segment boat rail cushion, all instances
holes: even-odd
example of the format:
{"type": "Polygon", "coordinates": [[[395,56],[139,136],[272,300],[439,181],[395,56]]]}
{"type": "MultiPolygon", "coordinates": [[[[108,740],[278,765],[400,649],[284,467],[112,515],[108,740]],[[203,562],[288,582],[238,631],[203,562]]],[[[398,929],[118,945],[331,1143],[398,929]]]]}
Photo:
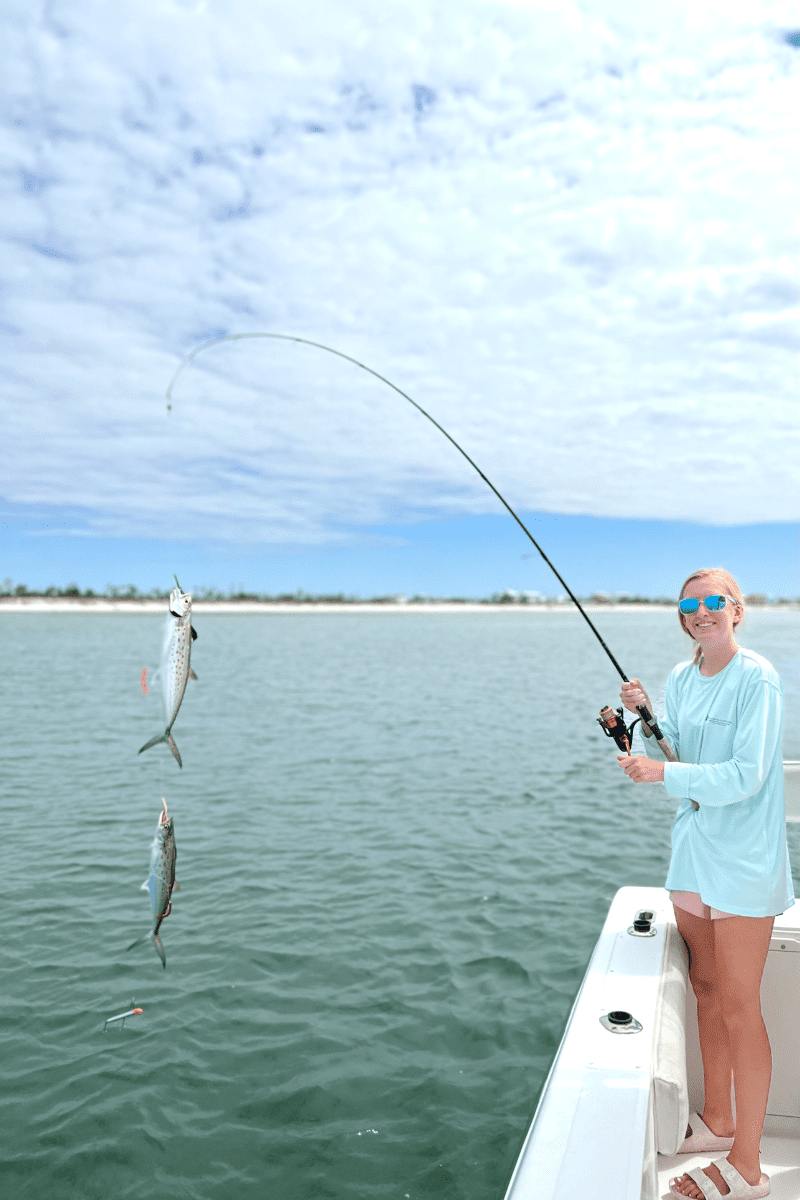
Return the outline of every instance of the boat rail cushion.
{"type": "Polygon", "coordinates": [[[665,946],[654,1024],[653,1070],[653,1106],[656,1148],[660,1154],[674,1155],[684,1139],[689,1116],[689,1106],[686,1055],[686,994],[688,974],[688,958],[685,945],[673,919],[665,922],[665,946]]]}

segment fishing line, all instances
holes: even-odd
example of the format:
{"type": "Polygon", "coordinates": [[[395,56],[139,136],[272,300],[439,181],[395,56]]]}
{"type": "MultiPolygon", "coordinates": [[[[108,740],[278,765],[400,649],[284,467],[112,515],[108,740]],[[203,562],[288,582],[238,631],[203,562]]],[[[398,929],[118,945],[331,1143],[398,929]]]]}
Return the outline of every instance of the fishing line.
{"type": "MultiPolygon", "coordinates": [[[[252,339],[284,340],[311,346],[332,354],[354,364],[387,385],[412,405],[444,435],[480,476],[501,502],[529,539],[564,588],[590,628],[617,671],[623,682],[629,682],[628,678],[573,592],[521,519],[491,481],[469,455],[447,431],[420,405],[399,387],[373,369],[350,356],[320,343],[297,336],[255,332],[228,335],[210,340],[200,345],[185,358],[176,371],[166,391],[167,409],[171,411],[173,390],[182,372],[197,355],[211,347],[228,341],[252,339]]],[[[649,711],[644,707],[637,709],[643,721],[651,730],[664,750],[663,736],[649,711]]],[[[604,730],[608,731],[605,723],[601,721],[604,730]]],[[[669,749],[673,760],[675,754],[669,749]]]]}

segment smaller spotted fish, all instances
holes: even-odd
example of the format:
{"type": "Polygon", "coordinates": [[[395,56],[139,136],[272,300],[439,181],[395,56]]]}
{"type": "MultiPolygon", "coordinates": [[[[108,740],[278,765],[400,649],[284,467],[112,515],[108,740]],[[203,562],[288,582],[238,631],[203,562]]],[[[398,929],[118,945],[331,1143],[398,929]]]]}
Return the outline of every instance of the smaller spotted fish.
{"type": "Polygon", "coordinates": [[[188,593],[183,593],[175,576],[177,586],[170,594],[169,609],[170,617],[168,621],[161,664],[159,670],[163,687],[167,723],[165,732],[150,739],[138,752],[142,752],[161,742],[166,742],[178,763],[182,767],[181,757],[172,735],[172,729],[183,699],[188,680],[198,678],[190,666],[191,645],[198,635],[191,624],[192,596],[188,593]]]}
{"type": "Polygon", "coordinates": [[[166,968],[166,960],[159,932],[162,921],[172,912],[171,895],[173,890],[178,888],[175,878],[176,849],[173,818],[168,816],[166,799],[162,799],[163,811],[160,815],[152,846],[150,874],[143,884],[142,889],[150,892],[155,925],[153,931],[131,943],[129,950],[152,938],[163,965],[166,968]]]}

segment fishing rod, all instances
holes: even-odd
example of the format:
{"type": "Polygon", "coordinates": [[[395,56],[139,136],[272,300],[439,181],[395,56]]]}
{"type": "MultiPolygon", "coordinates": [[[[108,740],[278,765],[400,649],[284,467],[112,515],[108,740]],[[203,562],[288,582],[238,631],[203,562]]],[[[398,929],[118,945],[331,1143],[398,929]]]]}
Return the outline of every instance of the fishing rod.
{"type": "MultiPolygon", "coordinates": [[[[197,355],[215,345],[234,340],[262,339],[283,340],[312,346],[346,360],[383,382],[407,401],[437,428],[469,463],[497,497],[526,535],[567,592],[617,671],[623,682],[630,682],[627,676],[569,586],[517,514],[495,486],[462,447],[427,411],[400,388],[373,369],[350,356],[318,342],[297,336],[263,332],[254,332],[227,335],[212,339],[195,348],[181,363],[166,390],[167,410],[171,412],[173,391],[182,372],[197,355]]],[[[606,735],[614,740],[623,753],[630,754],[632,734],[636,721],[626,728],[622,708],[617,709],[616,714],[606,705],[600,712],[598,722],[606,735]]],[[[646,705],[636,708],[646,736],[654,736],[668,761],[677,761],[677,757],[646,705]]]]}

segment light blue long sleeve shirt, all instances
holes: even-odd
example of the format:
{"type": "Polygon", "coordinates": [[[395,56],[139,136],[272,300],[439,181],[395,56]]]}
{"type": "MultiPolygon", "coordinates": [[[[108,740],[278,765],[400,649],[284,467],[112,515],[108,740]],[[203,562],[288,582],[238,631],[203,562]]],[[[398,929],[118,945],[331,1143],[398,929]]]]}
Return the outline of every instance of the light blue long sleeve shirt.
{"type": "MultiPolygon", "coordinates": [[[[760,917],[782,914],[794,901],[786,838],[781,741],[782,691],[779,677],[766,658],[742,648],[719,674],[705,678],[693,662],[680,663],[671,673],[666,686],[664,719],[658,722],[681,761],[664,765],[664,785],[668,794],[681,799],[672,830],[672,854],[665,888],[699,893],[706,905],[737,915],[760,917]],[[691,806],[691,798],[701,806],[696,810],[691,806]]],[[[648,756],[661,756],[654,738],[646,742],[648,756]]]]}

